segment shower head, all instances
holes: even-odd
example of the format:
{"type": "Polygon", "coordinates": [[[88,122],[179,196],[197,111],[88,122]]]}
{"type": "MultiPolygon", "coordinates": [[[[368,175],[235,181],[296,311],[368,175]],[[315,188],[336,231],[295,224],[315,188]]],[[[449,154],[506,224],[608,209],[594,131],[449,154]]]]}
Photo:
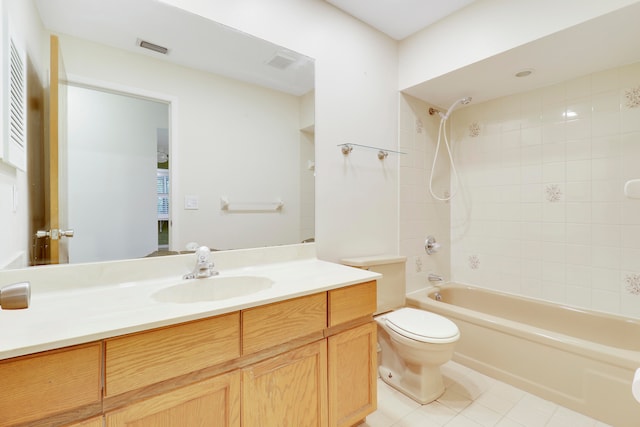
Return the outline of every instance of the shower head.
{"type": "Polygon", "coordinates": [[[462,104],[465,105],[470,103],[472,99],[471,97],[465,97],[455,101],[450,107],[444,115],[440,113],[441,118],[445,120],[448,119],[448,118],[458,104],[462,104]]]}

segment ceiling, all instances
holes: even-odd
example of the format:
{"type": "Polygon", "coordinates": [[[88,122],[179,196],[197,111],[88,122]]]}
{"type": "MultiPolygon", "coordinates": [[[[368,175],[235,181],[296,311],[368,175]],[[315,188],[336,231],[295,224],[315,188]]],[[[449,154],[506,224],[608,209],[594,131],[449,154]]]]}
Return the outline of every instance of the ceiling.
{"type": "Polygon", "coordinates": [[[45,28],[55,33],[64,34],[185,66],[225,76],[296,95],[303,95],[314,88],[314,61],[308,57],[159,1],[146,0],[34,0],[45,28]],[[169,48],[168,54],[164,55],[139,47],[136,42],[140,39],[169,48]],[[283,69],[267,65],[275,56],[288,58],[294,61],[291,65],[283,69]]]}
{"type": "Polygon", "coordinates": [[[329,3],[397,40],[401,40],[475,1],[476,0],[325,0],[329,3]]]}
{"type": "Polygon", "coordinates": [[[504,52],[442,75],[408,88],[402,88],[404,92],[439,106],[447,106],[461,97],[472,96],[474,103],[548,86],[601,71],[640,61],[640,1],[632,5],[504,52]],[[533,74],[523,78],[514,77],[517,72],[526,69],[533,69],[533,74]]]}
{"type": "MultiPolygon", "coordinates": [[[[402,91],[433,104],[444,107],[463,97],[471,96],[475,103],[547,86],[599,71],[640,61],[640,1],[632,5],[477,62],[407,88],[399,87],[402,91]],[[533,73],[525,78],[516,78],[514,73],[525,69],[533,69],[533,73]]],[[[324,0],[349,14],[397,40],[401,40],[470,4],[475,0],[324,0]]]]}

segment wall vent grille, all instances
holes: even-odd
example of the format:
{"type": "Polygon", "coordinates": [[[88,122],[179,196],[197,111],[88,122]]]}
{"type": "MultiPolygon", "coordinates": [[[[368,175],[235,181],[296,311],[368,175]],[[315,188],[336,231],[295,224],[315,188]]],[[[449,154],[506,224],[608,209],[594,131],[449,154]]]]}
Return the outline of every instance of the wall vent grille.
{"type": "Polygon", "coordinates": [[[27,114],[28,110],[27,97],[28,86],[26,50],[19,33],[3,9],[3,26],[1,47],[2,57],[2,69],[0,73],[2,77],[2,85],[5,89],[2,95],[2,119],[0,148],[2,152],[0,158],[8,164],[18,169],[27,171],[27,155],[28,131],[27,114]]]}
{"type": "Polygon", "coordinates": [[[9,96],[9,133],[10,143],[13,143],[24,149],[26,145],[26,72],[24,60],[13,39],[11,39],[10,43],[9,96]]]}

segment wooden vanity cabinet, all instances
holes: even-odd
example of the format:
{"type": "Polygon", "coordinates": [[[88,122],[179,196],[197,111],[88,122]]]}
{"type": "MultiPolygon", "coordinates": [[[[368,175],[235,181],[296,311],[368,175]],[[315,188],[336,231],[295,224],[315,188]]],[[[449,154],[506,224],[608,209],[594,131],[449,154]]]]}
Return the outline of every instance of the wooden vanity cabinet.
{"type": "Polygon", "coordinates": [[[105,340],[105,425],[109,427],[132,426],[146,426],[211,425],[227,427],[240,427],[240,371],[220,368],[240,357],[240,311],[210,318],[105,340]]]}
{"type": "Polygon", "coordinates": [[[248,309],[242,311],[243,356],[257,355],[258,360],[242,369],[242,426],[264,427],[267,419],[269,426],[292,426],[327,427],[327,350],[323,332],[327,325],[327,294],[324,292],[248,309]]]}
{"type": "Polygon", "coordinates": [[[105,394],[107,398],[149,386],[235,359],[240,356],[240,316],[239,311],[205,319],[105,340],[105,394]]]}
{"type": "Polygon", "coordinates": [[[101,427],[179,425],[211,425],[229,427],[252,426],[339,427],[354,425],[376,409],[376,327],[371,317],[376,305],[376,282],[368,282],[213,317],[107,339],[97,342],[0,361],[0,426],[34,426],[101,427]]]}
{"type": "Polygon", "coordinates": [[[101,363],[102,343],[96,342],[87,344],[0,361],[0,426],[21,425],[59,425],[79,419],[101,414],[101,363]]]}
{"type": "Polygon", "coordinates": [[[329,291],[328,296],[328,316],[330,328],[327,340],[328,352],[329,423],[330,427],[345,427],[357,424],[377,409],[377,327],[371,316],[376,311],[376,282],[373,281],[329,291]]]}
{"type": "Polygon", "coordinates": [[[328,338],[328,381],[330,401],[329,410],[329,425],[333,427],[342,427],[354,425],[361,421],[369,414],[375,411],[377,407],[377,391],[376,326],[375,322],[370,322],[329,337],[328,338]]]}
{"type": "Polygon", "coordinates": [[[374,281],[367,282],[337,289],[328,292],[328,326],[332,327],[362,319],[368,321],[372,320],[371,316],[377,310],[377,283],[374,281]]]}
{"type": "MultiPolygon", "coordinates": [[[[304,330],[308,334],[324,329],[324,338],[245,368],[242,375],[242,427],[262,427],[268,419],[269,425],[280,426],[338,427],[355,425],[376,409],[376,378],[377,374],[376,347],[376,326],[371,317],[376,308],[376,282],[367,282],[336,290],[249,310],[250,317],[243,312],[243,336],[263,337],[268,336],[268,340],[255,348],[264,349],[268,344],[277,345],[298,337],[304,330]]],[[[245,346],[246,337],[243,341],[243,348],[253,348],[253,345],[245,346]]]]}
{"type": "Polygon", "coordinates": [[[247,367],[242,370],[242,427],[286,426],[305,427],[327,427],[327,352],[324,340],[320,340],[247,367]]]}
{"type": "Polygon", "coordinates": [[[323,337],[322,333],[327,324],[327,293],[319,293],[247,309],[242,311],[242,354],[246,355],[270,348],[276,347],[317,333],[319,338],[323,337]]]}
{"type": "Polygon", "coordinates": [[[234,371],[169,391],[106,413],[105,422],[105,427],[138,426],[205,426],[240,427],[240,372],[234,371]]]}

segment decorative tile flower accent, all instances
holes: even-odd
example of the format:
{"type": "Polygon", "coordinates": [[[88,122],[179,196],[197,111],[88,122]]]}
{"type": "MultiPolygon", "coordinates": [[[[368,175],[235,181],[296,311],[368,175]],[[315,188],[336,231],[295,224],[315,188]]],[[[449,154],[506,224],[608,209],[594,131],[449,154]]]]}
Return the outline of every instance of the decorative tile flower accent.
{"type": "Polygon", "coordinates": [[[640,274],[627,274],[625,278],[627,292],[634,295],[640,295],[640,274]]]}
{"type": "Polygon", "coordinates": [[[416,132],[420,134],[423,130],[423,123],[421,119],[419,118],[417,119],[416,120],[416,132]]]}
{"type": "Polygon", "coordinates": [[[640,86],[637,86],[637,87],[625,90],[626,106],[629,108],[635,108],[640,107],[640,86]]]}
{"type": "Polygon", "coordinates": [[[545,189],[547,202],[548,201],[553,203],[560,201],[562,194],[562,192],[557,184],[549,184],[551,185],[547,185],[545,189]]]}
{"type": "Polygon", "coordinates": [[[416,257],[415,260],[415,266],[416,272],[420,272],[422,271],[423,263],[421,258],[420,257],[416,257]]]}
{"type": "Polygon", "coordinates": [[[472,122],[469,126],[469,136],[472,137],[478,137],[480,134],[480,126],[478,122],[472,122]]]}
{"type": "Polygon", "coordinates": [[[469,268],[473,270],[479,269],[480,264],[480,260],[478,256],[476,255],[472,255],[468,257],[469,268]]]}

